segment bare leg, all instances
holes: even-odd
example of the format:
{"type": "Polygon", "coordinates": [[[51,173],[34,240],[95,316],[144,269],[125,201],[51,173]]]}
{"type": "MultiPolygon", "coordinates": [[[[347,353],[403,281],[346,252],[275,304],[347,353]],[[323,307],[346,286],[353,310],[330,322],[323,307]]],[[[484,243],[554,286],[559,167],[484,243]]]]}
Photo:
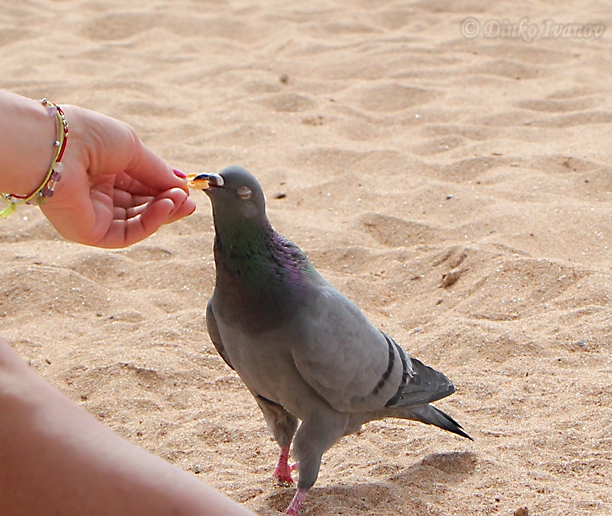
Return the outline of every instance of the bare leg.
{"type": "Polygon", "coordinates": [[[307,419],[303,421],[296,435],[293,450],[294,455],[298,461],[299,467],[299,478],[297,491],[285,513],[290,515],[299,516],[301,507],[307,496],[309,490],[314,484],[318,476],[322,455],[341,438],[349,422],[346,416],[330,409],[324,414],[313,414],[307,419]]]}
{"type": "Polygon", "coordinates": [[[173,514],[207,516],[247,516],[253,514],[197,479],[119,437],[37,375],[0,336],[0,513],[4,516],[46,516],[52,514],[67,516],[137,515],[162,516],[173,514]]]}
{"type": "Polygon", "coordinates": [[[297,427],[297,419],[288,412],[281,406],[267,399],[252,392],[259,406],[262,411],[268,427],[273,434],[276,441],[281,448],[277,466],[273,474],[280,484],[293,484],[294,482],[290,472],[295,468],[290,467],[288,463],[291,442],[296,431],[297,427]]]}
{"type": "Polygon", "coordinates": [[[277,466],[272,476],[277,479],[280,484],[293,484],[294,481],[291,475],[292,468],[289,464],[289,456],[290,446],[288,445],[281,448],[281,449],[277,466]]]}
{"type": "Polygon", "coordinates": [[[298,488],[295,495],[285,513],[291,515],[295,516],[299,516],[301,507],[308,494],[308,489],[302,489],[298,488]]]}

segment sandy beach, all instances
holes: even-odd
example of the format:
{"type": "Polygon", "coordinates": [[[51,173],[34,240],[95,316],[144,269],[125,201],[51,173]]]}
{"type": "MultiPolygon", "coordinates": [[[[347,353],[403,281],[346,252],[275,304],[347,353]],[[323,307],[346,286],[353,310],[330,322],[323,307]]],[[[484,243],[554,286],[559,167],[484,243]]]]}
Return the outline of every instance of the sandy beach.
{"type": "MultiPolygon", "coordinates": [[[[605,1],[531,2],[352,0],[299,0],[254,2],[247,0],[98,0],[0,0],[0,88],[27,96],[89,108],[131,123],[149,146],[183,172],[216,172],[235,163],[255,173],[266,191],[269,217],[274,227],[301,247],[321,273],[412,355],[451,377],[458,392],[435,404],[463,424],[474,443],[419,423],[391,420],[367,424],[359,435],[345,437],[324,456],[321,474],[306,503],[303,516],[479,515],[532,516],[612,514],[612,99],[612,10],[605,1]]],[[[235,373],[218,356],[207,335],[204,310],[214,284],[213,231],[209,199],[196,190],[197,212],[126,250],[101,250],[62,240],[36,207],[27,207],[0,224],[0,331],[38,373],[118,434],[198,477],[262,516],[282,515],[295,490],[276,486],[271,476],[278,455],[256,403],[235,373]]]]}

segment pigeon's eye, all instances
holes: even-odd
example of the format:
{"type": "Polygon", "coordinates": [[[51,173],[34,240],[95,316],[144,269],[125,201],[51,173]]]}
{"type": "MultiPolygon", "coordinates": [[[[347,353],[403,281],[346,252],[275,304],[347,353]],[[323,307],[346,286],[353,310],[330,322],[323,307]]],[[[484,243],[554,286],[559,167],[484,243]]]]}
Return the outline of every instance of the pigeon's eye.
{"type": "Polygon", "coordinates": [[[247,186],[242,186],[238,187],[237,192],[238,196],[243,199],[249,199],[252,195],[252,190],[247,186]]]}

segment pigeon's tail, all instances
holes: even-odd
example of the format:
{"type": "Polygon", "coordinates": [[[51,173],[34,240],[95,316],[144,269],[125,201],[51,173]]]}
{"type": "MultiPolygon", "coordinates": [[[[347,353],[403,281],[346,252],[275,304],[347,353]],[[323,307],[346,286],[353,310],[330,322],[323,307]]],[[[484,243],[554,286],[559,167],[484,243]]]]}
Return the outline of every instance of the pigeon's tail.
{"type": "Polygon", "coordinates": [[[445,413],[431,405],[427,404],[421,406],[398,410],[404,418],[418,421],[427,424],[433,425],[466,438],[473,440],[462,428],[463,427],[451,417],[445,413]]]}
{"type": "Polygon", "coordinates": [[[386,407],[391,408],[405,408],[423,405],[440,399],[450,395],[456,390],[453,383],[443,374],[426,365],[414,358],[409,358],[412,367],[412,371],[407,380],[399,388],[395,396],[387,402],[386,407]]]}
{"type": "MultiPolygon", "coordinates": [[[[384,416],[396,417],[419,421],[428,424],[433,425],[471,440],[471,438],[453,418],[428,403],[430,403],[450,395],[455,391],[455,387],[449,379],[443,374],[413,358],[408,359],[404,353],[405,374],[409,359],[412,371],[405,375],[405,380],[402,384],[393,398],[387,402],[386,407],[383,412],[384,416]]],[[[404,352],[396,345],[397,349],[402,353],[404,352]]]]}

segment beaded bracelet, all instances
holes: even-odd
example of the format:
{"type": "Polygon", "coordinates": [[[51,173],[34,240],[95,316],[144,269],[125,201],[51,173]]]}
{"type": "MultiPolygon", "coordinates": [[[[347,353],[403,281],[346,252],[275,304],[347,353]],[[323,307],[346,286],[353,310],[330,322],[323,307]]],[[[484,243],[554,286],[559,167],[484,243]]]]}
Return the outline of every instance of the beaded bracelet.
{"type": "Polygon", "coordinates": [[[38,205],[44,204],[46,200],[53,196],[54,190],[61,178],[61,174],[64,168],[61,159],[65,150],[68,136],[68,125],[64,113],[60,107],[43,98],[40,102],[47,108],[49,116],[56,118],[56,129],[57,139],[54,141],[55,151],[48,173],[40,186],[32,193],[28,195],[6,194],[4,193],[0,194],[1,198],[9,204],[4,210],[0,211],[0,215],[5,219],[13,213],[19,205],[36,203],[38,205]]]}

